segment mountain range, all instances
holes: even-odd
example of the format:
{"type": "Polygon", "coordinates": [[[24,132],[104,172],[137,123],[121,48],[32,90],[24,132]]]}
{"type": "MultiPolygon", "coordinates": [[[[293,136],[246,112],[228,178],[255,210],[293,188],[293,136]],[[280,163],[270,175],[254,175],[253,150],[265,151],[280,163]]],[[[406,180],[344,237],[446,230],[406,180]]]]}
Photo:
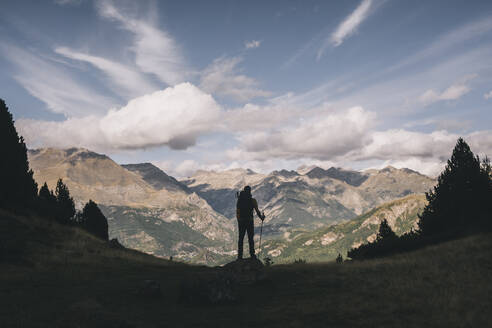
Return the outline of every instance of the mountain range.
{"type": "MultiPolygon", "coordinates": [[[[108,219],[111,238],[118,238],[125,246],[163,257],[172,256],[179,259],[196,263],[220,264],[234,256],[237,238],[235,216],[236,193],[246,185],[251,185],[254,196],[267,217],[262,231],[270,252],[275,250],[275,243],[285,243],[282,249],[288,249],[287,245],[297,235],[315,233],[321,229],[345,223],[378,206],[412,194],[421,194],[435,185],[435,180],[411,170],[388,167],[381,170],[369,170],[361,172],[336,168],[325,169],[318,167],[305,168],[294,171],[281,170],[263,174],[247,169],[236,169],[218,172],[212,171],[198,171],[191,176],[180,180],[176,179],[150,163],[119,165],[107,156],[80,148],[60,149],[46,148],[28,151],[29,161],[38,185],[46,182],[53,189],[58,178],[62,178],[69,188],[78,208],[90,199],[96,201],[108,219]]],[[[286,251],[277,255],[277,259],[294,257],[286,251]]]]}
{"type": "Polygon", "coordinates": [[[277,238],[292,229],[300,229],[311,230],[352,219],[381,204],[412,194],[421,194],[427,191],[435,184],[435,180],[410,169],[397,169],[389,166],[381,170],[369,170],[361,172],[346,170],[339,168],[324,169],[319,167],[314,167],[304,172],[280,170],[266,175],[256,173],[250,170],[238,169],[221,172],[211,172],[201,171],[182,181],[190,189],[206,200],[214,210],[231,219],[235,217],[235,193],[246,185],[251,185],[253,195],[257,200],[261,209],[265,211],[266,218],[263,229],[264,236],[268,238],[277,238]]]}

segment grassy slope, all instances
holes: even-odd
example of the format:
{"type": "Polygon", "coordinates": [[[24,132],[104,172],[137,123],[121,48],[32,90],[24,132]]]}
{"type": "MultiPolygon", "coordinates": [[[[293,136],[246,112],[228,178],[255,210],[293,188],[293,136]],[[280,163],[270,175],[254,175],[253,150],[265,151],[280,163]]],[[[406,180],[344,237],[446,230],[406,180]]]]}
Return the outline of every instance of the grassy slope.
{"type": "Polygon", "coordinates": [[[490,325],[492,318],[491,284],[489,279],[492,275],[492,234],[476,236],[393,257],[365,262],[337,264],[329,263],[274,266],[268,269],[269,282],[259,285],[241,287],[241,300],[238,304],[215,306],[187,306],[178,304],[179,282],[214,272],[214,268],[184,265],[157,259],[134,251],[109,249],[106,244],[79,230],[52,224],[48,227],[41,219],[17,217],[0,211],[0,234],[4,251],[2,255],[10,254],[8,263],[0,263],[0,327],[208,327],[397,327],[484,327],[490,325]],[[133,290],[145,279],[155,279],[162,284],[163,298],[149,299],[134,294],[133,290]]]}
{"type": "Polygon", "coordinates": [[[347,252],[355,245],[368,242],[368,237],[377,235],[380,220],[387,218],[397,234],[400,235],[411,230],[426,202],[424,195],[411,195],[381,205],[351,220],[346,222],[317,229],[313,231],[292,233],[290,242],[286,239],[270,240],[265,242],[262,257],[267,256],[268,252],[277,249],[282,251],[281,255],[277,257],[270,255],[276,263],[291,263],[296,259],[304,259],[309,262],[320,261],[330,261],[335,259],[339,253],[345,257],[347,252]],[[322,243],[323,237],[331,237],[333,241],[322,243]],[[367,219],[372,219],[373,223],[362,226],[367,219]],[[404,210],[397,210],[402,207],[404,210]]]}

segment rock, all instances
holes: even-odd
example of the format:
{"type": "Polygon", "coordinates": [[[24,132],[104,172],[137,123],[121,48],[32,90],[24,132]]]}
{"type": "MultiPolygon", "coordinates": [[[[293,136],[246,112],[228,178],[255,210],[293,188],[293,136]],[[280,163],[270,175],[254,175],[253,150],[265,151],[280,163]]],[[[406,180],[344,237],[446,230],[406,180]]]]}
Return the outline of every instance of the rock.
{"type": "Polygon", "coordinates": [[[111,239],[108,243],[109,243],[109,247],[111,248],[120,249],[124,249],[125,247],[119,242],[117,238],[115,238],[111,239]]]}
{"type": "Polygon", "coordinates": [[[219,272],[212,276],[212,277],[196,279],[196,277],[185,279],[187,280],[182,281],[180,288],[180,301],[184,303],[193,304],[223,304],[236,302],[238,299],[236,284],[230,277],[219,272]]]}
{"type": "Polygon", "coordinates": [[[222,268],[225,274],[229,275],[231,279],[241,284],[251,284],[265,280],[267,277],[264,267],[263,263],[259,259],[255,258],[248,258],[234,261],[227,264],[222,268]]]}
{"type": "Polygon", "coordinates": [[[144,280],[141,285],[139,289],[137,290],[137,294],[147,297],[152,298],[159,298],[161,295],[161,288],[160,283],[154,280],[144,280]]]}

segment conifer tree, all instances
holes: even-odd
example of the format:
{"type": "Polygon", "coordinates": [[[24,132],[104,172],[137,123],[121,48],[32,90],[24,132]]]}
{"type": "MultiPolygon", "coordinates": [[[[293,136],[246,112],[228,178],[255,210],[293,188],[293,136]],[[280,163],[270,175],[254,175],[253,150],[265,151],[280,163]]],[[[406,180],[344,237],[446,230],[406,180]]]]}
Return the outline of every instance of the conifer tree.
{"type": "Polygon", "coordinates": [[[60,178],[57,183],[55,194],[57,204],[56,217],[59,222],[65,224],[69,224],[73,219],[76,213],[73,199],[70,195],[68,187],[64,184],[61,178],[60,178]]]}
{"type": "Polygon", "coordinates": [[[460,137],[443,172],[439,175],[437,185],[430,191],[426,195],[428,203],[419,217],[419,234],[426,237],[442,235],[446,238],[462,235],[490,227],[490,219],[492,212],[492,187],[490,175],[490,164],[487,159],[481,164],[479,157],[474,155],[467,143],[460,137]]]}
{"type": "Polygon", "coordinates": [[[95,202],[91,200],[84,206],[82,213],[82,220],[81,225],[88,231],[98,237],[104,240],[108,240],[108,225],[107,220],[95,202]]]}
{"type": "Polygon", "coordinates": [[[23,138],[19,136],[16,130],[12,116],[7,107],[4,101],[0,98],[0,149],[2,153],[0,160],[0,208],[24,208],[33,206],[37,196],[37,185],[33,178],[33,171],[29,169],[26,146],[23,138]]]}
{"type": "Polygon", "coordinates": [[[43,186],[40,188],[38,198],[38,206],[40,214],[45,217],[51,217],[56,216],[57,204],[56,196],[53,193],[53,191],[49,190],[47,183],[45,182],[43,186]]]}
{"type": "Polygon", "coordinates": [[[381,223],[379,229],[376,239],[377,243],[378,241],[387,240],[396,240],[397,236],[393,231],[389,225],[386,219],[384,219],[381,223]]]}

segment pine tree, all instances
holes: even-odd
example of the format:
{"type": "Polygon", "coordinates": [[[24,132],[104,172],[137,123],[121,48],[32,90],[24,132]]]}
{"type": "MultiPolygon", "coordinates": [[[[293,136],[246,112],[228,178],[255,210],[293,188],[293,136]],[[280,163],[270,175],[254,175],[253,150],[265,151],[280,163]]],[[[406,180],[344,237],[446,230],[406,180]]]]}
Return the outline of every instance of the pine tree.
{"type": "Polygon", "coordinates": [[[396,240],[397,236],[393,231],[389,225],[386,219],[384,219],[381,223],[379,229],[376,239],[376,243],[377,242],[384,240],[396,240]]]}
{"type": "Polygon", "coordinates": [[[55,194],[56,198],[57,205],[56,216],[57,219],[60,223],[67,224],[71,223],[76,213],[73,199],[70,195],[68,187],[64,184],[61,178],[60,178],[57,183],[55,194]]]}
{"type": "Polygon", "coordinates": [[[82,220],[81,225],[88,231],[98,237],[104,240],[109,240],[108,231],[108,225],[107,220],[95,202],[91,200],[84,206],[82,213],[82,220]]]}
{"type": "Polygon", "coordinates": [[[12,116],[7,107],[4,101],[0,98],[0,147],[2,154],[0,161],[0,208],[29,208],[33,206],[37,196],[37,185],[33,178],[33,171],[29,169],[26,146],[23,138],[19,136],[16,130],[12,116]]]}
{"type": "Polygon", "coordinates": [[[53,191],[50,191],[46,182],[45,182],[43,186],[40,188],[38,198],[38,210],[41,215],[45,217],[51,217],[56,216],[57,204],[56,196],[53,193],[53,191]]]}
{"type": "Polygon", "coordinates": [[[490,225],[492,190],[490,174],[490,164],[487,159],[481,164],[479,157],[474,155],[467,143],[460,137],[443,172],[439,175],[437,185],[430,191],[426,195],[428,203],[419,217],[419,234],[424,237],[435,236],[452,237],[466,234],[475,231],[479,231],[490,225]]]}

